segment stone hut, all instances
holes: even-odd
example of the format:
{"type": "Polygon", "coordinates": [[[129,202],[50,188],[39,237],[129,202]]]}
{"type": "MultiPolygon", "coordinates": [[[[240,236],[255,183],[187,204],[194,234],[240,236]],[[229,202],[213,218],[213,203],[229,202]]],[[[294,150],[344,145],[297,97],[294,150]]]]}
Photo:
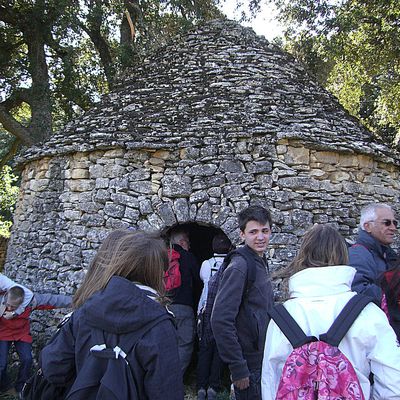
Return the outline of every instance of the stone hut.
{"type": "Polygon", "coordinates": [[[262,37],[234,22],[217,20],[202,25],[170,43],[140,65],[93,109],[68,125],[43,145],[31,148],[18,160],[22,173],[22,182],[5,268],[7,274],[39,291],[73,293],[102,239],[113,229],[132,226],[166,232],[176,225],[186,225],[192,235],[192,249],[201,261],[210,256],[212,235],[221,230],[238,244],[237,212],[251,204],[261,204],[272,209],[274,222],[272,244],[269,255],[271,268],[279,268],[291,260],[306,229],[315,223],[334,223],[345,237],[351,237],[356,231],[360,208],[371,201],[397,203],[399,192],[399,155],[373,139],[370,133],[345,111],[333,96],[319,86],[298,62],[262,37]]]}

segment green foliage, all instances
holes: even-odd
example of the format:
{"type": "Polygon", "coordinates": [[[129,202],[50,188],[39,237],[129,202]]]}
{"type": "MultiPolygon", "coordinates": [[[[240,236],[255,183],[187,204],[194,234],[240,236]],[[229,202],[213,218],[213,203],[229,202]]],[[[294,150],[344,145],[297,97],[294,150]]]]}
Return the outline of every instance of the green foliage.
{"type": "Polygon", "coordinates": [[[92,107],[102,95],[112,89],[118,76],[124,73],[125,69],[141,62],[144,57],[166,43],[172,36],[187,29],[200,20],[212,19],[221,15],[216,6],[220,0],[146,0],[142,1],[130,0],[55,0],[49,1],[5,0],[0,3],[0,88],[0,123],[8,132],[27,144],[45,139],[68,121],[92,107]],[[24,120],[15,119],[15,114],[24,104],[28,106],[30,115],[24,120]],[[18,124],[11,126],[8,117],[18,124]],[[135,27],[132,33],[131,24],[135,27]]]}
{"type": "Polygon", "coordinates": [[[10,166],[4,166],[0,171],[0,236],[9,237],[10,233],[12,215],[19,191],[18,186],[15,185],[18,179],[14,174],[12,174],[10,166]]]}
{"type": "Polygon", "coordinates": [[[285,35],[287,49],[300,59],[325,87],[337,96],[342,105],[352,114],[358,117],[372,130],[390,145],[396,144],[400,134],[400,105],[399,98],[400,76],[400,3],[396,0],[290,0],[271,0],[278,6],[281,21],[288,27],[285,35]]]}

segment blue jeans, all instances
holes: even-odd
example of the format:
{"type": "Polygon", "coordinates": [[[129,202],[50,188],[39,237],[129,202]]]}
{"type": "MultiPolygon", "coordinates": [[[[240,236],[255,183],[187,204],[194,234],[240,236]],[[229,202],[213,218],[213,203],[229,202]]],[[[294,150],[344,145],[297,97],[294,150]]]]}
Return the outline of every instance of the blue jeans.
{"type": "Polygon", "coordinates": [[[182,373],[183,375],[190,363],[194,345],[195,335],[195,320],[193,308],[190,306],[178,304],[172,304],[168,306],[175,316],[175,320],[177,329],[178,343],[178,349],[181,366],[182,373]]]}
{"type": "MultiPolygon", "coordinates": [[[[20,361],[20,365],[17,378],[15,385],[15,388],[17,392],[21,391],[25,383],[30,376],[32,364],[32,347],[31,343],[24,342],[20,341],[15,341],[14,344],[20,361]]],[[[9,384],[7,374],[7,365],[9,349],[13,341],[0,341],[0,387],[4,390],[8,389],[9,384]]]]}
{"type": "Polygon", "coordinates": [[[235,396],[236,400],[261,400],[261,370],[252,370],[254,371],[250,371],[250,385],[247,389],[243,390],[238,390],[235,386],[235,396]]]}

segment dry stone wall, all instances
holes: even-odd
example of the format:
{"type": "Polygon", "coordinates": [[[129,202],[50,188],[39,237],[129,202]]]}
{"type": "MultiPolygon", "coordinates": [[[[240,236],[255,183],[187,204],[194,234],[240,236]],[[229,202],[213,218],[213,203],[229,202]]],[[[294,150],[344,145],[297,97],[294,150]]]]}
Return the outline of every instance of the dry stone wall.
{"type": "Polygon", "coordinates": [[[334,223],[343,235],[351,238],[356,231],[360,207],[372,201],[380,201],[396,204],[399,191],[399,172],[396,166],[374,160],[369,156],[313,149],[303,146],[301,142],[286,139],[266,144],[262,137],[250,141],[242,140],[232,141],[228,147],[225,143],[168,150],[134,150],[118,149],[76,153],[64,157],[45,158],[32,162],[23,173],[19,205],[15,213],[15,224],[18,228],[13,234],[9,252],[7,269],[21,281],[29,282],[41,291],[59,291],[61,281],[63,292],[72,293],[102,240],[110,230],[134,226],[148,230],[160,230],[180,223],[195,222],[221,228],[237,244],[238,236],[236,213],[251,204],[261,204],[271,209],[274,222],[274,233],[270,250],[270,262],[273,269],[283,266],[292,258],[305,231],[315,223],[334,223]]]}
{"type": "Polygon", "coordinates": [[[7,249],[8,241],[8,239],[4,237],[0,236],[0,270],[2,270],[5,262],[7,249]]]}
{"type": "Polygon", "coordinates": [[[272,242],[269,251],[271,269],[284,267],[293,258],[303,233],[314,223],[333,223],[349,239],[356,233],[360,207],[374,201],[390,202],[398,210],[399,186],[399,155],[378,141],[340,106],[334,97],[317,84],[293,58],[250,30],[230,21],[211,21],[178,38],[136,67],[133,73],[121,79],[115,91],[104,97],[98,105],[80,118],[68,124],[42,145],[31,147],[19,158],[19,166],[23,170],[21,187],[5,267],[7,274],[39,291],[74,293],[103,238],[113,229],[134,226],[144,229],[166,229],[180,223],[194,223],[221,229],[236,243],[239,239],[236,214],[250,204],[261,204],[271,209],[274,221],[272,242]]]}

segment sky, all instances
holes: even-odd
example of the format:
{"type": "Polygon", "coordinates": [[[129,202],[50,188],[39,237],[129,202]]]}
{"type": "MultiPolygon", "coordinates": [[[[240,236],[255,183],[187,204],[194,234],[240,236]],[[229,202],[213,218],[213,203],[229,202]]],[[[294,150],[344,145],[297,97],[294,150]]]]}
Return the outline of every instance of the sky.
{"type": "MultiPolygon", "coordinates": [[[[259,35],[264,35],[268,40],[272,40],[273,38],[282,34],[283,27],[279,23],[276,18],[277,14],[276,8],[269,4],[267,5],[262,1],[261,11],[256,18],[249,22],[242,23],[242,25],[252,27],[255,32],[259,35]]],[[[236,0],[226,0],[219,8],[226,14],[229,19],[238,20],[240,17],[240,11],[235,11],[236,4],[236,0]]]]}

